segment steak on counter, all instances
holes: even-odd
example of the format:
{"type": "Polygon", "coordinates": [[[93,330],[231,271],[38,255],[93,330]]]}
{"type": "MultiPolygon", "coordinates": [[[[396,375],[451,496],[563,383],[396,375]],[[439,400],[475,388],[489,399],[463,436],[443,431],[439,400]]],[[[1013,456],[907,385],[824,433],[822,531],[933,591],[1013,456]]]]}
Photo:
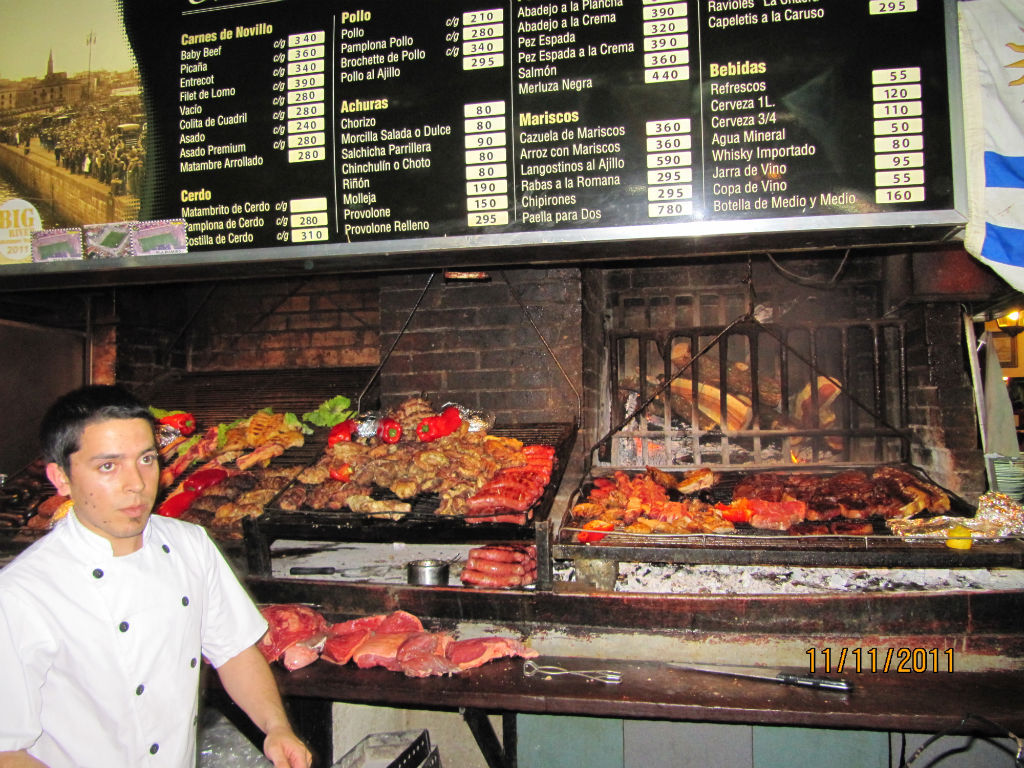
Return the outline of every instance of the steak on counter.
{"type": "Polygon", "coordinates": [[[258,645],[268,661],[278,660],[289,670],[301,668],[320,658],[333,664],[344,665],[351,661],[361,668],[381,667],[413,677],[425,677],[459,673],[496,659],[514,656],[533,658],[539,654],[514,638],[490,636],[457,641],[447,633],[426,631],[418,617],[405,611],[363,617],[329,625],[319,613],[310,607],[297,604],[278,604],[260,608],[271,626],[258,645]]]}
{"type": "Polygon", "coordinates": [[[481,637],[457,641],[450,645],[447,651],[447,658],[460,669],[464,670],[480,666],[492,660],[505,657],[518,656],[524,658],[534,658],[538,656],[538,652],[525,646],[520,642],[511,638],[503,637],[481,637]]]}

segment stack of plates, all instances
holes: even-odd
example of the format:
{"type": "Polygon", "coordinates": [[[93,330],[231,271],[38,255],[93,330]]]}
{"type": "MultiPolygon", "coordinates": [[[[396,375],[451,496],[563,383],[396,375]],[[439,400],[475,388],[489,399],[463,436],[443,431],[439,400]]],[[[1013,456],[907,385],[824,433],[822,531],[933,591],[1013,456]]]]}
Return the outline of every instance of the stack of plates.
{"type": "Polygon", "coordinates": [[[1009,496],[1015,500],[1020,500],[1024,492],[1024,458],[998,457],[993,460],[996,490],[1009,496]]]}

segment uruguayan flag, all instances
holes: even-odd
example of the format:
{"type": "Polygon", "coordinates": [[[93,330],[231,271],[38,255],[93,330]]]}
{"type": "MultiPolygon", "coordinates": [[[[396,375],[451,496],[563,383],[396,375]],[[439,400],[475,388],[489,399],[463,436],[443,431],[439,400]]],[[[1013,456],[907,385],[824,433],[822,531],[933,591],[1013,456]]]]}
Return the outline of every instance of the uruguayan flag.
{"type": "Polygon", "coordinates": [[[969,218],[965,238],[965,248],[989,266],[1017,290],[1024,290],[1024,3],[1019,0],[964,0],[959,3],[962,78],[964,99],[969,218]]]}

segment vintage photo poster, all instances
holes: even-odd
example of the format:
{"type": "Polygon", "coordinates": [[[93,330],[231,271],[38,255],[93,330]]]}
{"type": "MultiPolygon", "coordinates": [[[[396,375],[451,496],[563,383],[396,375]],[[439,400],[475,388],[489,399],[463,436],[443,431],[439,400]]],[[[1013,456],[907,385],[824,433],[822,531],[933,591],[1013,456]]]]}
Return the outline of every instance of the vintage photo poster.
{"type": "Polygon", "coordinates": [[[137,219],[146,178],[146,120],[136,63],[123,26],[119,4],[114,0],[8,0],[4,7],[4,23],[0,33],[0,206],[15,199],[27,202],[39,212],[38,228],[78,227],[103,222],[137,219]]]}

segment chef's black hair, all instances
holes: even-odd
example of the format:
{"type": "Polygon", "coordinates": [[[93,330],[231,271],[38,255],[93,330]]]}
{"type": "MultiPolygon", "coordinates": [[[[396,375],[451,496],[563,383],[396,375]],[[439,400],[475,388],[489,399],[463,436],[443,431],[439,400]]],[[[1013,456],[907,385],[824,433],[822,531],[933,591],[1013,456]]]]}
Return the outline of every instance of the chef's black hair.
{"type": "Polygon", "coordinates": [[[89,424],[110,419],[132,419],[141,418],[153,423],[153,418],[148,408],[132,394],[119,385],[87,385],[63,395],[52,405],[43,418],[40,429],[40,442],[45,462],[55,462],[65,473],[70,475],[70,455],[79,449],[81,434],[89,424]]]}

